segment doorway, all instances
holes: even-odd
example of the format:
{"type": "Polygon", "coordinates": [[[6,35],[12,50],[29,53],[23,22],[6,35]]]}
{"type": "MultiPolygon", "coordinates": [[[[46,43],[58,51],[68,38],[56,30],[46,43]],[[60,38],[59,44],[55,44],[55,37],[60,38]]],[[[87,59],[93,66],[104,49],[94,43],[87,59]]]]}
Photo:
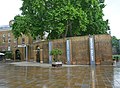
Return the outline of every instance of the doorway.
{"type": "Polygon", "coordinates": [[[21,60],[21,56],[20,51],[18,48],[15,52],[15,59],[17,60],[21,60]]]}
{"type": "Polygon", "coordinates": [[[40,49],[38,45],[36,48],[37,53],[36,51],[36,62],[40,62],[40,49]]]}

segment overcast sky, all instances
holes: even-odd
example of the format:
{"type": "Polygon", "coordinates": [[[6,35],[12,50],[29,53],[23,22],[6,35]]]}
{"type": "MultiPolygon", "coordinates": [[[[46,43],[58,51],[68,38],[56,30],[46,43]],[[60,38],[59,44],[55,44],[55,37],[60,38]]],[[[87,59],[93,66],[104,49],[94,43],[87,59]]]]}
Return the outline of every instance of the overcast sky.
{"type": "Polygon", "coordinates": [[[14,16],[19,15],[17,14],[21,13],[19,9],[22,5],[22,4],[21,0],[0,0],[0,25],[8,25],[10,20],[14,19],[14,16]]]}
{"type": "Polygon", "coordinates": [[[105,0],[106,8],[105,6],[104,11],[105,17],[103,18],[108,19],[109,19],[109,23],[111,30],[112,37],[113,36],[115,36],[120,39],[120,0],[105,0]]]}
{"type": "MultiPolygon", "coordinates": [[[[105,0],[106,7],[104,8],[104,12],[105,16],[104,19],[109,19],[109,24],[111,31],[112,37],[113,35],[120,39],[120,0],[105,0]]],[[[22,5],[22,4],[21,0],[0,0],[0,25],[8,25],[10,20],[14,19],[14,15],[15,16],[21,13],[19,9],[22,5]]]]}

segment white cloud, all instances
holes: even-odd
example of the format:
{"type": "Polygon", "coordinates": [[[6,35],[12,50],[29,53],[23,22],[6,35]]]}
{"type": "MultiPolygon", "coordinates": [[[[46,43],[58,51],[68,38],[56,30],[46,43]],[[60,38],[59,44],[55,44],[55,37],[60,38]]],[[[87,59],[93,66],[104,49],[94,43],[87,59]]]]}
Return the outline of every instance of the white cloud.
{"type": "Polygon", "coordinates": [[[14,17],[15,16],[21,13],[19,9],[22,5],[22,1],[20,0],[1,0],[0,3],[0,25],[8,25],[10,20],[12,20],[14,17]]]}
{"type": "MultiPolygon", "coordinates": [[[[120,23],[119,25],[120,21],[120,0],[105,0],[105,4],[107,5],[104,9],[105,19],[109,19],[110,26],[112,35],[113,35],[120,39],[120,23]]],[[[21,13],[19,9],[22,5],[22,1],[20,0],[0,0],[0,25],[8,25],[10,20],[12,20],[14,17],[15,16],[21,13]]]]}
{"type": "Polygon", "coordinates": [[[106,6],[104,9],[104,11],[105,17],[103,18],[108,19],[109,19],[109,21],[110,25],[109,23],[110,27],[112,36],[115,36],[120,39],[120,23],[119,25],[120,21],[120,0],[105,0],[106,6]]]}

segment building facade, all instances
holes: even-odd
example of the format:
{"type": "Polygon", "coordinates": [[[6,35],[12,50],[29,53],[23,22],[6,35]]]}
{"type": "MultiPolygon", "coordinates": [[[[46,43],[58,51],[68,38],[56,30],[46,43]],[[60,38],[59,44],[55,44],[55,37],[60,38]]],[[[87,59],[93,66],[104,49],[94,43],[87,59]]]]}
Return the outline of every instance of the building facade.
{"type": "MultiPolygon", "coordinates": [[[[52,49],[57,48],[61,49],[63,52],[63,54],[59,57],[64,64],[80,64],[87,65],[91,64],[91,60],[93,60],[90,58],[91,50],[89,44],[90,46],[90,41],[89,43],[90,37],[88,36],[74,37],[62,39],[55,40],[49,41],[43,41],[38,38],[34,42],[31,36],[27,36],[23,35],[17,39],[14,37],[10,29],[10,27],[8,30],[4,29],[0,30],[0,51],[2,52],[9,51],[13,51],[14,61],[18,60],[23,61],[33,61],[41,63],[51,63],[52,61],[52,56],[49,54],[52,49]]],[[[94,49],[91,51],[94,51],[94,63],[97,64],[112,64],[112,53],[111,36],[109,35],[94,35],[93,38],[94,46],[93,44],[94,49]]]]}
{"type": "Polygon", "coordinates": [[[10,27],[8,28],[4,27],[6,28],[2,27],[1,29],[0,27],[0,52],[6,53],[4,52],[8,51],[12,51],[13,52],[13,56],[14,60],[26,60],[27,57],[27,61],[29,57],[30,58],[27,51],[28,51],[28,48],[32,42],[32,38],[30,37],[26,37],[28,36],[23,35],[17,39],[15,38],[12,32],[10,27]]]}
{"type": "Polygon", "coordinates": [[[14,37],[10,29],[0,29],[0,51],[12,51],[14,46],[15,48],[17,45],[17,41],[14,37]]]}

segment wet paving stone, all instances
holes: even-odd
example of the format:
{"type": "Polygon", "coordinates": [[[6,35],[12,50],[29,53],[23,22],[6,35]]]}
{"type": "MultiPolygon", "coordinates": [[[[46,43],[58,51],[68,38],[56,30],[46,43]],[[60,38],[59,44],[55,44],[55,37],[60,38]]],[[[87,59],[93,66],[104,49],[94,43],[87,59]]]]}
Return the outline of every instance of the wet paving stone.
{"type": "Polygon", "coordinates": [[[51,67],[47,67],[29,66],[17,66],[5,63],[0,63],[0,88],[120,88],[120,68],[116,66],[98,66],[94,67],[88,66],[83,66],[65,67],[55,68],[51,67]]]}

